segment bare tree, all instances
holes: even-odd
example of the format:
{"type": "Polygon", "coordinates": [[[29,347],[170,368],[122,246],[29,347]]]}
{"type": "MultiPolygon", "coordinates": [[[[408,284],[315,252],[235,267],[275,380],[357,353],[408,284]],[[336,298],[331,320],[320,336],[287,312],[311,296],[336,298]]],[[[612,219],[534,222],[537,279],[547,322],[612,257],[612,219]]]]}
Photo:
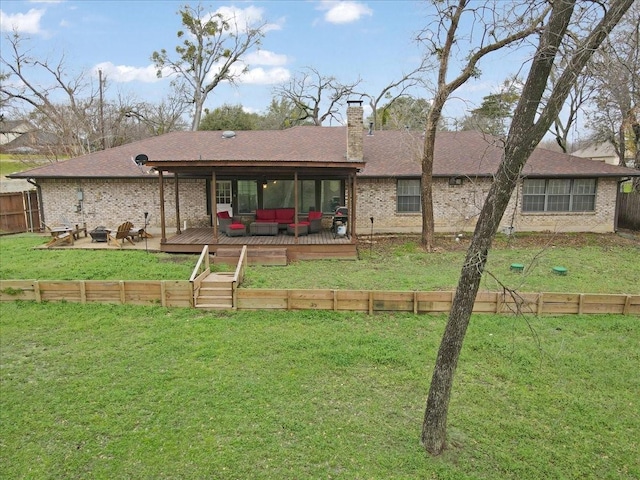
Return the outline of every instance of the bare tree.
{"type": "Polygon", "coordinates": [[[92,151],[120,145],[142,138],[181,128],[181,118],[187,106],[180,102],[178,95],[164,99],[157,105],[141,102],[132,97],[119,94],[110,101],[104,99],[104,94],[108,89],[107,79],[99,78],[98,83],[85,70],[75,75],[66,67],[64,54],[56,61],[32,57],[24,44],[26,40],[15,32],[6,37],[8,48],[2,52],[1,61],[7,70],[6,79],[0,83],[0,91],[3,109],[11,108],[14,112],[13,116],[27,118],[39,132],[39,150],[53,161],[62,156],[76,156],[92,151]],[[141,120],[147,128],[139,128],[141,120]]]}
{"type": "Polygon", "coordinates": [[[600,141],[609,141],[614,147],[622,165],[626,165],[627,157],[632,159],[630,167],[640,168],[640,5],[636,1],[607,41],[603,44],[603,48],[595,54],[589,67],[589,76],[591,84],[593,110],[588,113],[594,132],[594,139],[600,141]]]}
{"type": "Polygon", "coordinates": [[[426,69],[426,62],[424,59],[419,67],[406,74],[403,74],[399,80],[391,82],[380,91],[376,97],[365,93],[360,95],[369,99],[369,105],[372,110],[372,121],[374,130],[383,130],[383,119],[378,119],[379,103],[386,99],[385,105],[380,109],[383,116],[388,109],[393,106],[394,102],[399,99],[407,97],[410,89],[422,83],[421,75],[426,69]]]}
{"type": "Polygon", "coordinates": [[[437,455],[445,448],[447,415],[454,375],[480,283],[494,236],[514,190],[522,169],[531,154],[558,115],[576,78],[594,53],[634,0],[612,0],[608,9],[599,3],[593,3],[588,10],[595,15],[595,9],[605,10],[599,16],[581,24],[586,28],[578,45],[543,106],[543,96],[561,44],[573,19],[576,0],[555,0],[538,41],[537,49],[504,145],[504,155],[482,209],[464,262],[448,320],[438,353],[427,400],[422,430],[422,442],[427,452],[437,455]]]}
{"type": "Polygon", "coordinates": [[[187,32],[180,30],[176,33],[179,39],[184,38],[183,43],[174,48],[178,58],[172,59],[166,50],[154,51],[151,58],[157,69],[157,74],[159,78],[167,74],[176,76],[176,82],[189,86],[186,90],[194,107],[191,129],[197,130],[202,116],[204,104],[209,94],[223,81],[234,84],[247,69],[242,63],[242,58],[247,51],[259,45],[264,35],[266,21],[254,26],[247,22],[243,25],[239,24],[240,20],[236,17],[226,18],[220,13],[209,13],[200,3],[197,7],[183,6],[179,11],[182,23],[187,32]],[[242,64],[244,68],[233,68],[242,64]]]}
{"type": "Polygon", "coordinates": [[[7,47],[0,56],[0,60],[7,70],[7,80],[0,84],[3,105],[10,104],[23,111],[32,110],[31,120],[41,129],[58,137],[62,154],[75,155],[85,152],[88,145],[98,141],[99,131],[93,129],[89,118],[97,112],[99,97],[99,89],[85,71],[72,76],[66,67],[64,53],[58,61],[43,60],[32,57],[23,46],[24,39],[15,31],[6,37],[7,47]],[[50,83],[46,86],[36,79],[43,75],[50,83]]]}
{"type": "Polygon", "coordinates": [[[548,7],[542,2],[527,2],[517,3],[488,0],[481,2],[466,0],[433,1],[437,13],[433,24],[419,35],[418,40],[426,45],[429,53],[437,59],[437,79],[431,107],[426,117],[426,125],[422,163],[422,244],[429,252],[433,247],[434,224],[432,189],[432,176],[436,134],[445,104],[451,95],[455,91],[471,78],[480,76],[478,64],[483,57],[502,48],[516,45],[538,30],[548,7]],[[450,66],[457,58],[464,45],[469,45],[469,49],[461,59],[462,65],[456,77],[450,79],[450,66]],[[471,26],[463,32],[461,25],[469,22],[471,26]]]}
{"type": "Polygon", "coordinates": [[[274,88],[274,94],[292,103],[294,107],[290,112],[298,116],[288,121],[292,126],[311,122],[314,126],[321,126],[323,122],[335,120],[341,122],[340,108],[351,94],[355,93],[355,88],[359,85],[360,80],[347,84],[340,83],[334,76],[323,76],[316,68],[308,67],[296,75],[289,82],[274,88]]]}

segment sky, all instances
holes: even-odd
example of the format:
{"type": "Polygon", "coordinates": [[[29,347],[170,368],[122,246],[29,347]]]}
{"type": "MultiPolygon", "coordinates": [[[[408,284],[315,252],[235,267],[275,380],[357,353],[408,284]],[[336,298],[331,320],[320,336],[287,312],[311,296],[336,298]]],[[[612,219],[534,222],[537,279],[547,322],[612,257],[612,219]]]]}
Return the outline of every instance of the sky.
{"type": "MultiPolygon", "coordinates": [[[[241,105],[249,112],[265,112],[275,89],[309,66],[346,84],[361,79],[359,90],[376,97],[383,88],[418,67],[424,48],[415,41],[416,35],[428,25],[430,12],[428,2],[409,0],[364,0],[342,1],[312,0],[283,0],[279,1],[228,1],[202,2],[202,6],[224,13],[233,12],[237,18],[261,19],[267,26],[259,51],[252,51],[245,58],[248,70],[237,86],[221,84],[210,95],[204,107],[213,109],[224,104],[241,105]]],[[[0,4],[0,25],[2,32],[2,56],[8,55],[5,37],[17,29],[33,56],[57,61],[64,55],[65,67],[71,75],[87,70],[97,77],[97,70],[102,70],[108,81],[107,97],[120,93],[151,101],[158,100],[169,93],[169,78],[157,79],[150,57],[153,52],[165,49],[171,53],[180,42],[176,35],[181,26],[178,10],[186,1],[162,0],[53,0],[27,1],[3,0],[0,4]]],[[[483,96],[496,92],[504,79],[518,70],[526,59],[522,52],[497,52],[479,65],[483,75],[460,88],[448,104],[444,114],[450,117],[460,117],[480,104],[483,96]]],[[[410,92],[417,97],[430,98],[429,91],[423,89],[410,92]]]]}

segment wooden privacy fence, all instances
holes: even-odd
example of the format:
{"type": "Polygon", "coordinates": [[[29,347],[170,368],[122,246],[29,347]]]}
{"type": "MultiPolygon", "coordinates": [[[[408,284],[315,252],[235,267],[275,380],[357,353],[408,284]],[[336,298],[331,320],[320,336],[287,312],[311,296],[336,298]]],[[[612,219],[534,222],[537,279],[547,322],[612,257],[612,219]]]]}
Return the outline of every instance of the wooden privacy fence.
{"type": "Polygon", "coordinates": [[[640,231],[640,193],[636,192],[631,192],[625,193],[619,195],[618,227],[627,229],[640,231]]]}
{"type": "MultiPolygon", "coordinates": [[[[325,290],[268,289],[236,289],[234,309],[243,310],[271,309],[286,310],[322,310],[367,312],[371,314],[380,312],[445,313],[450,311],[454,292],[440,291],[436,292],[325,290]]],[[[86,303],[113,303],[147,305],[157,304],[167,307],[193,307],[193,286],[189,281],[101,281],[95,280],[67,281],[0,280],[0,301],[28,300],[40,302],[45,301],[63,301],[86,303]]],[[[501,292],[479,292],[474,307],[474,313],[512,313],[519,310],[526,314],[607,314],[640,315],[640,295],[608,294],[527,293],[512,297],[501,292]]]]}
{"type": "Polygon", "coordinates": [[[0,193],[0,233],[4,234],[39,231],[41,227],[40,220],[39,204],[37,191],[30,191],[6,193],[0,193]]]}

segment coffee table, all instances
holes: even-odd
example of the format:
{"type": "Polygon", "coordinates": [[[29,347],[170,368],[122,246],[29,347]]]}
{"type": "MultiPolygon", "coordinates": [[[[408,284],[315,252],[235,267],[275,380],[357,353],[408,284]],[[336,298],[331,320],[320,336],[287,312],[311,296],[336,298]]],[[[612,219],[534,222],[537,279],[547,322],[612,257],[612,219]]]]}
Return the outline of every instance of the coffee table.
{"type": "Polygon", "coordinates": [[[278,223],[264,222],[253,222],[249,224],[250,235],[274,235],[274,236],[278,234],[278,223]]]}

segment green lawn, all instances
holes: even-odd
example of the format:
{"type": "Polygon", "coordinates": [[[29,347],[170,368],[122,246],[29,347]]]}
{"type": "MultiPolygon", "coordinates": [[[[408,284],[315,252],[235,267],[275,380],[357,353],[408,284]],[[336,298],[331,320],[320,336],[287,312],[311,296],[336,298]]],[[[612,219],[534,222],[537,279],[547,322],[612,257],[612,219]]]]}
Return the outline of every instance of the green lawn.
{"type": "MultiPolygon", "coordinates": [[[[611,316],[520,317],[479,315],[472,318],[458,368],[449,417],[449,449],[438,459],[425,455],[418,440],[430,376],[446,317],[437,315],[374,315],[311,311],[204,312],[188,309],[91,304],[8,302],[0,304],[0,476],[4,478],[155,478],[288,479],[342,478],[381,479],[537,479],[541,478],[640,479],[638,456],[640,331],[637,317],[611,316]]],[[[519,243],[500,239],[490,257],[488,270],[503,282],[526,291],[639,292],[638,244],[613,237],[583,237],[543,248],[538,237],[519,243]],[[570,269],[567,277],[553,276],[549,268],[559,263],[570,269]],[[525,274],[510,273],[508,266],[515,261],[528,265],[525,274]]],[[[247,286],[287,288],[453,289],[464,250],[426,254],[409,241],[361,249],[361,260],[301,262],[285,267],[250,267],[247,274],[247,286]]],[[[26,234],[0,237],[0,279],[187,279],[198,256],[151,254],[141,251],[34,250],[46,240],[43,236],[26,234]]],[[[495,288],[497,284],[488,274],[482,288],[495,288]]]]}
{"type": "Polygon", "coordinates": [[[150,478],[291,479],[342,478],[357,479],[538,479],[543,478],[640,479],[638,456],[640,331],[637,317],[614,316],[519,318],[484,315],[472,318],[457,374],[449,419],[449,449],[439,459],[426,456],[418,441],[430,375],[446,317],[438,316],[341,314],[334,312],[263,312],[205,313],[188,309],[56,303],[46,304],[14,302],[0,305],[0,472],[3,478],[150,478]]]}
{"type": "MultiPolygon", "coordinates": [[[[527,236],[507,242],[501,238],[496,241],[497,248],[491,251],[481,288],[487,290],[501,290],[500,283],[523,292],[640,293],[640,245],[611,234],[602,236],[583,234],[578,237],[571,236],[553,244],[548,244],[548,238],[527,236]],[[566,277],[551,274],[551,267],[562,264],[570,272],[566,277]],[[510,263],[526,264],[524,274],[510,272],[510,263]]],[[[302,261],[284,267],[258,266],[248,268],[243,288],[322,288],[386,290],[455,290],[465,252],[462,246],[454,251],[443,251],[427,254],[413,241],[400,242],[389,245],[362,246],[359,261],[302,261]]],[[[32,248],[46,242],[46,237],[30,234],[0,237],[0,279],[125,279],[129,280],[160,279],[188,279],[197,260],[197,255],[150,254],[142,251],[99,251],[63,249],[49,250],[32,248]]]]}

